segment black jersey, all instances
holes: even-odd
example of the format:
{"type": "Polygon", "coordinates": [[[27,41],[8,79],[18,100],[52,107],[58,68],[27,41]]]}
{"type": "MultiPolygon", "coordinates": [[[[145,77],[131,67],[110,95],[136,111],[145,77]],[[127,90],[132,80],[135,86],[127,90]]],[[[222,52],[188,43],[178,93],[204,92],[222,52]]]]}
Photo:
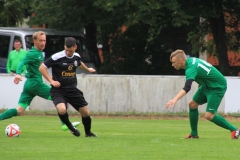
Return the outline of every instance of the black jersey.
{"type": "Polygon", "coordinates": [[[78,53],[74,53],[72,57],[67,57],[65,53],[65,50],[62,51],[57,53],[53,55],[44,62],[44,66],[47,68],[52,68],[52,76],[53,80],[60,82],[61,85],[60,88],[75,88],[77,85],[76,72],[76,68],[81,65],[81,58],[79,54],[78,53]]]}

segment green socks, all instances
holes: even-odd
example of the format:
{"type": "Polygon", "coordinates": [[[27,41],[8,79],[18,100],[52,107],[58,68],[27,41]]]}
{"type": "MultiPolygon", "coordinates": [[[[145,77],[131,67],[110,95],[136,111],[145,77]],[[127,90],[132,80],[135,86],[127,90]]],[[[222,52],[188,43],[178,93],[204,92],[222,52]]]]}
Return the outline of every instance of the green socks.
{"type": "MultiPolygon", "coordinates": [[[[189,109],[189,115],[191,130],[191,135],[193,136],[197,136],[198,134],[197,128],[199,115],[198,109],[189,109]]],[[[218,115],[214,115],[213,119],[210,121],[212,122],[219,126],[228,130],[233,131],[237,130],[237,127],[236,127],[232,125],[223,117],[218,115]]]]}
{"type": "Polygon", "coordinates": [[[210,121],[221,127],[231,131],[237,130],[237,128],[229,123],[224,117],[218,115],[214,115],[213,119],[210,121]]]}
{"type": "Polygon", "coordinates": [[[14,109],[9,109],[4,112],[0,114],[0,120],[3,120],[11,118],[14,116],[17,116],[18,113],[16,108],[12,108],[14,109]]]}
{"type": "Polygon", "coordinates": [[[199,114],[198,109],[190,109],[189,107],[189,115],[191,130],[191,135],[194,136],[198,136],[198,133],[197,128],[198,124],[199,114]]]}

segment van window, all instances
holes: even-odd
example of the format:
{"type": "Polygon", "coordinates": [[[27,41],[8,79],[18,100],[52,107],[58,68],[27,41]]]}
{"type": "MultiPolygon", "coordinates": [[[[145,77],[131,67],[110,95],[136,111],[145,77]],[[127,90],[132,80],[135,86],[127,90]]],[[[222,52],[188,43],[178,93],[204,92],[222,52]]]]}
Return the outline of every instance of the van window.
{"type": "MultiPolygon", "coordinates": [[[[45,57],[45,59],[50,57],[52,55],[63,50],[64,50],[64,46],[65,40],[66,38],[70,37],[70,36],[66,36],[47,35],[46,38],[46,45],[44,50],[43,50],[45,57]]],[[[84,37],[77,36],[71,36],[72,37],[74,37],[76,40],[77,44],[77,48],[76,52],[80,54],[81,57],[83,62],[91,62],[89,51],[88,52],[86,44],[83,38],[84,37]]],[[[27,36],[25,37],[26,45],[27,45],[26,48],[29,49],[30,49],[32,45],[33,47],[32,36],[27,36]]]]}
{"type": "Polygon", "coordinates": [[[11,37],[10,36],[0,35],[0,57],[3,58],[7,58],[8,56],[8,51],[9,53],[8,49],[9,51],[10,39],[11,37]]]}

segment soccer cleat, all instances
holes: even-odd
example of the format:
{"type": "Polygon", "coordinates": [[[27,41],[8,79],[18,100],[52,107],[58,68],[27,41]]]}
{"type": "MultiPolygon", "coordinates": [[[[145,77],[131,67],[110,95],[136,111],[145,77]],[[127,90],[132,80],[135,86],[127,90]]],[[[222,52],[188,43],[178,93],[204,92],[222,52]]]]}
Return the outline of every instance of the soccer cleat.
{"type": "Polygon", "coordinates": [[[85,137],[96,137],[98,136],[93,133],[91,131],[90,133],[85,135],[85,137]]]}
{"type": "Polygon", "coordinates": [[[231,132],[231,138],[234,139],[238,139],[240,133],[240,129],[238,129],[236,130],[231,132]]]}
{"type": "Polygon", "coordinates": [[[189,134],[184,138],[187,139],[198,139],[200,137],[198,136],[193,136],[190,134],[189,134]]]}
{"type": "MultiPolygon", "coordinates": [[[[68,130],[68,128],[65,124],[61,126],[62,130],[64,131],[68,130]]],[[[72,122],[72,124],[75,128],[76,127],[81,123],[79,122],[72,122]]]]}
{"type": "Polygon", "coordinates": [[[74,136],[79,137],[80,135],[80,133],[78,129],[74,127],[73,131],[72,129],[71,132],[74,136]]]}

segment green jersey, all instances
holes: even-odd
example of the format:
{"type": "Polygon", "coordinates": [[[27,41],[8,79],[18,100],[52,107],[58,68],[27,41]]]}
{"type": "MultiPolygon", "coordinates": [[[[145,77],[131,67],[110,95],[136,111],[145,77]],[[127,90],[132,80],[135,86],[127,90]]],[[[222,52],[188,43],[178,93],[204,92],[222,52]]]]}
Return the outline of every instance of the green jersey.
{"type": "Polygon", "coordinates": [[[186,66],[185,70],[186,80],[192,79],[198,83],[199,84],[207,89],[226,89],[227,85],[225,77],[213,66],[207,62],[198,58],[188,58],[186,61],[186,66]]]}
{"type": "MultiPolygon", "coordinates": [[[[17,69],[19,62],[26,56],[27,52],[26,50],[22,49],[21,49],[18,51],[14,50],[9,53],[7,64],[6,66],[7,70],[8,73],[13,72],[15,73],[17,69]]],[[[24,65],[23,71],[25,72],[25,67],[24,65]]]]}
{"type": "Polygon", "coordinates": [[[19,64],[16,72],[17,74],[21,74],[22,69],[25,64],[26,66],[26,75],[25,73],[26,78],[32,78],[37,79],[41,81],[42,81],[42,75],[39,70],[39,68],[41,64],[44,60],[44,58],[42,52],[43,51],[38,50],[33,47],[32,47],[24,58],[19,64]]]}

